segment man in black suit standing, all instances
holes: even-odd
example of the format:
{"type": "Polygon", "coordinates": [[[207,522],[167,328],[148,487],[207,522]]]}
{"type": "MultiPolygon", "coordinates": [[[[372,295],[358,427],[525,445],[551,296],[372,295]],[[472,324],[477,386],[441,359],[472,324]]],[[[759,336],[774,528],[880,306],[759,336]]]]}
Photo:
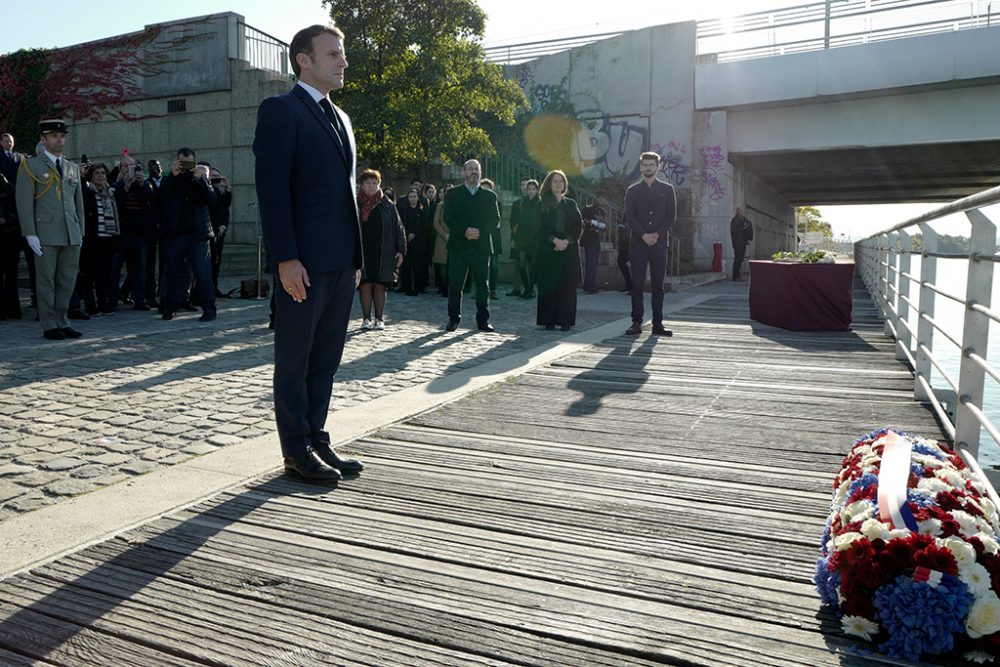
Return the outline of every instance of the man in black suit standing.
{"type": "Polygon", "coordinates": [[[0,171],[12,186],[16,186],[17,175],[23,156],[14,151],[15,138],[8,132],[3,132],[0,136],[0,171]]]}
{"type": "Polygon", "coordinates": [[[333,450],[329,434],[324,430],[334,378],[342,357],[354,293],[360,278],[361,261],[360,224],[355,195],[355,143],[349,117],[329,101],[329,92],[343,88],[346,62],[343,33],[337,28],[315,25],[297,32],[289,47],[292,69],[300,81],[287,93],[264,100],[259,109],[254,143],[256,186],[264,239],[271,268],[276,271],[274,398],[277,428],[286,471],[310,481],[337,481],[343,473],[359,472],[364,466],[357,460],[340,458],[333,450]]]}
{"type": "Polygon", "coordinates": [[[448,323],[446,331],[455,331],[461,319],[462,292],[468,275],[471,270],[475,291],[477,327],[480,331],[492,332],[495,328],[490,324],[488,275],[490,258],[493,253],[492,234],[498,227],[500,219],[497,197],[495,193],[481,186],[481,167],[478,161],[473,159],[466,162],[463,170],[465,185],[451,188],[445,197],[444,221],[450,232],[448,243],[449,277],[448,323]]]}

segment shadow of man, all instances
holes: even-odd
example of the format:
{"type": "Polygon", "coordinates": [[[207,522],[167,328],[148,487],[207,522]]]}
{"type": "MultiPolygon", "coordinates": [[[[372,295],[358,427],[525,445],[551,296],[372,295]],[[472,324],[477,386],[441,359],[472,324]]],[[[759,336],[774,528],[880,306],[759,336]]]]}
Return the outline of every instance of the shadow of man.
{"type": "Polygon", "coordinates": [[[657,341],[655,336],[647,336],[639,345],[632,339],[621,337],[610,340],[612,348],[594,367],[575,376],[567,383],[567,388],[581,393],[580,397],[567,407],[564,416],[586,416],[598,413],[605,398],[617,394],[629,394],[638,392],[651,376],[645,368],[652,357],[657,341]]]}

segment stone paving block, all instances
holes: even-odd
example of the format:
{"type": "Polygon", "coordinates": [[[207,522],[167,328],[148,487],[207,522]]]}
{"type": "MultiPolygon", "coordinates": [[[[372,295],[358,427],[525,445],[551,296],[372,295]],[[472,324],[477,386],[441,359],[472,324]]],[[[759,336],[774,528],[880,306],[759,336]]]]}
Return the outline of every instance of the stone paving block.
{"type": "Polygon", "coordinates": [[[0,465],[0,477],[16,476],[28,473],[34,470],[33,466],[14,463],[15,462],[8,462],[0,465]]]}
{"type": "Polygon", "coordinates": [[[0,480],[0,505],[25,494],[26,490],[23,486],[20,486],[12,481],[4,479],[5,480],[0,480]]]}
{"type": "Polygon", "coordinates": [[[42,486],[64,476],[57,473],[35,470],[31,472],[11,478],[19,484],[26,487],[35,487],[42,486]]]}
{"type": "Polygon", "coordinates": [[[125,454],[113,452],[109,452],[96,456],[90,457],[89,460],[91,463],[98,464],[101,466],[118,466],[132,459],[131,456],[125,454]]]}
{"type": "Polygon", "coordinates": [[[91,481],[72,478],[57,481],[45,486],[44,489],[46,493],[57,496],[73,496],[92,491],[99,487],[91,481]]]}
{"type": "Polygon", "coordinates": [[[169,449],[160,447],[149,447],[151,448],[143,449],[136,453],[143,461],[157,461],[165,458],[171,455],[173,451],[169,449]]]}
{"type": "MultiPolygon", "coordinates": [[[[213,444],[202,442],[186,446],[181,451],[187,454],[194,456],[201,456],[212,452],[217,451],[218,447],[213,444]]],[[[235,438],[235,442],[240,442],[239,438],[235,438]]],[[[227,436],[219,436],[223,438],[227,436]]]]}
{"type": "Polygon", "coordinates": [[[132,475],[140,475],[148,473],[159,468],[160,464],[154,461],[134,461],[136,462],[131,462],[121,467],[120,471],[132,475]]]}
{"type": "Polygon", "coordinates": [[[7,507],[19,513],[30,512],[55,503],[59,500],[55,497],[40,495],[28,495],[14,500],[7,504],[7,507]]]}
{"type": "Polygon", "coordinates": [[[236,444],[242,442],[243,439],[234,435],[216,434],[208,436],[208,442],[214,444],[212,445],[224,446],[236,444]]]}
{"type": "Polygon", "coordinates": [[[94,478],[92,480],[94,484],[101,488],[115,484],[130,478],[131,476],[120,472],[106,473],[103,476],[94,478]]]}
{"type": "Polygon", "coordinates": [[[79,458],[71,457],[62,457],[39,464],[42,469],[54,471],[64,471],[73,469],[85,465],[85,461],[79,458]]]}
{"type": "Polygon", "coordinates": [[[223,423],[216,426],[214,430],[219,433],[232,435],[244,430],[245,427],[241,424],[237,423],[223,423]]]}
{"type": "Polygon", "coordinates": [[[62,454],[78,448],[78,445],[72,442],[58,441],[60,442],[54,442],[41,446],[40,449],[47,452],[57,454],[62,454]]]}
{"type": "Polygon", "coordinates": [[[95,463],[92,463],[73,470],[70,476],[81,479],[93,479],[107,474],[108,470],[108,466],[95,463]]]}
{"type": "Polygon", "coordinates": [[[104,449],[112,452],[123,453],[130,453],[141,449],[147,445],[133,441],[119,440],[100,445],[104,449]]]}
{"type": "Polygon", "coordinates": [[[25,454],[20,456],[16,459],[19,463],[26,464],[34,464],[36,465],[60,458],[60,455],[47,452],[35,452],[25,454]]]}

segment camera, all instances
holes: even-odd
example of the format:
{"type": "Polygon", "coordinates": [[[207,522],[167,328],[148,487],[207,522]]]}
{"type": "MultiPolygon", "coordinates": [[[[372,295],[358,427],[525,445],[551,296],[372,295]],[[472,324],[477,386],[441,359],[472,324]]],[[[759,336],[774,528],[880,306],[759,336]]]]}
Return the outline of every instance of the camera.
{"type": "Polygon", "coordinates": [[[178,161],[181,167],[182,171],[191,171],[195,169],[196,164],[194,160],[182,160],[184,159],[178,161]]]}
{"type": "Polygon", "coordinates": [[[211,184],[220,184],[222,180],[220,177],[215,177],[210,179],[211,184]]]}

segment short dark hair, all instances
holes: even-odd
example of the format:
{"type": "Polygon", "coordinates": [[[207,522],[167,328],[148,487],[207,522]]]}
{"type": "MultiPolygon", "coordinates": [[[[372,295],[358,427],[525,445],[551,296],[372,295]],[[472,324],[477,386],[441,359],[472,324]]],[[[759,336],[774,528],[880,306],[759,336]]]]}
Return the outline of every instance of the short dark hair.
{"type": "Polygon", "coordinates": [[[340,29],[335,27],[316,24],[303,29],[299,31],[295,34],[289,47],[289,56],[291,63],[292,70],[296,77],[300,76],[301,69],[297,61],[297,54],[304,53],[312,59],[313,53],[313,41],[315,37],[325,33],[330,34],[343,40],[345,38],[344,34],[340,29]]]}
{"type": "Polygon", "coordinates": [[[105,175],[110,175],[110,170],[107,164],[103,162],[98,162],[91,165],[89,172],[92,177],[94,172],[100,169],[104,171],[105,175]]]}
{"type": "Polygon", "coordinates": [[[364,170],[360,175],[359,182],[363,184],[367,180],[371,179],[375,180],[381,184],[382,178],[381,173],[377,170],[368,168],[364,170]]]}
{"type": "Polygon", "coordinates": [[[526,187],[530,185],[535,185],[536,189],[540,187],[539,182],[535,179],[524,179],[527,181],[525,184],[526,187]]]}
{"type": "Polygon", "coordinates": [[[640,156],[640,163],[649,160],[656,161],[658,165],[662,159],[662,158],[658,153],[651,151],[645,151],[640,156]]]}
{"type": "Polygon", "coordinates": [[[11,132],[5,131],[4,132],[0,132],[0,138],[2,138],[6,136],[10,136],[13,140],[14,138],[14,137],[11,132]]]}
{"type": "Polygon", "coordinates": [[[177,157],[186,156],[190,156],[191,158],[195,158],[195,153],[193,149],[187,147],[183,147],[178,149],[176,155],[177,157]]]}
{"type": "Polygon", "coordinates": [[[201,160],[196,163],[197,165],[206,167],[207,168],[211,170],[212,166],[209,162],[205,160],[201,160]]]}
{"type": "Polygon", "coordinates": [[[411,186],[417,183],[419,183],[423,184],[423,182],[420,178],[416,178],[412,180],[411,179],[410,184],[411,186]]]}

